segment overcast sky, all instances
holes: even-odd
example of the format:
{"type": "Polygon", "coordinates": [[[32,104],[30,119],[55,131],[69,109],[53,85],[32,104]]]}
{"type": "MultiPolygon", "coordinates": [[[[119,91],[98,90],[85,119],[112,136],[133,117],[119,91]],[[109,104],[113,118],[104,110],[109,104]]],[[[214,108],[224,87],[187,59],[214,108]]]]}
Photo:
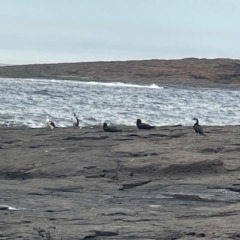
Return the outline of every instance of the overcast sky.
{"type": "Polygon", "coordinates": [[[0,0],[0,63],[13,64],[72,62],[153,59],[176,59],[189,57],[208,58],[240,58],[240,0],[0,0]]]}

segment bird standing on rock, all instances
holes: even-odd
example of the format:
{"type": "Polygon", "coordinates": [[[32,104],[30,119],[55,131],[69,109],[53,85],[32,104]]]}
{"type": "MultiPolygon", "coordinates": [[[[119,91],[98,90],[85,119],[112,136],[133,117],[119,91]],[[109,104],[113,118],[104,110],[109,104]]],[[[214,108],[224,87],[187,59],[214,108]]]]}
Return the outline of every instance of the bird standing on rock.
{"type": "Polygon", "coordinates": [[[107,125],[108,124],[104,122],[103,125],[103,130],[106,132],[120,132],[123,130],[119,129],[118,129],[114,127],[110,127],[107,125]]]}
{"type": "Polygon", "coordinates": [[[194,117],[193,120],[195,121],[195,125],[194,123],[193,127],[194,130],[197,136],[199,134],[202,135],[206,135],[203,130],[203,129],[199,124],[199,120],[198,119],[194,117]]]}
{"type": "Polygon", "coordinates": [[[73,126],[79,126],[79,120],[74,112],[72,115],[72,118],[73,126]]]}
{"type": "Polygon", "coordinates": [[[50,120],[50,116],[48,115],[46,118],[46,123],[47,127],[49,130],[55,128],[57,128],[54,122],[50,120]]]}
{"type": "Polygon", "coordinates": [[[149,129],[147,130],[155,128],[155,126],[152,126],[148,124],[144,123],[142,123],[141,119],[137,119],[136,122],[136,126],[137,124],[138,129],[149,129]]]}

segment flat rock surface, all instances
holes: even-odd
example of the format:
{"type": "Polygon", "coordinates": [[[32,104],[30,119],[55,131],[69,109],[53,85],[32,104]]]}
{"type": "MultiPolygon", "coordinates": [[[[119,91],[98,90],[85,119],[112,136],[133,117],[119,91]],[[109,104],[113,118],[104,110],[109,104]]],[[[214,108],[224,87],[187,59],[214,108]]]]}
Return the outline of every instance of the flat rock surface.
{"type": "Polygon", "coordinates": [[[203,126],[207,136],[195,136],[192,127],[172,126],[165,126],[150,130],[139,130],[135,127],[119,126],[124,131],[113,133],[105,132],[98,126],[82,128],[74,127],[58,128],[50,131],[46,129],[0,129],[0,239],[136,239],[240,239],[239,221],[240,215],[240,162],[239,158],[240,148],[240,126],[203,126]]]}
{"type": "Polygon", "coordinates": [[[113,81],[129,82],[141,84],[153,83],[160,84],[175,84],[211,87],[223,87],[240,88],[240,60],[232,59],[207,59],[187,58],[179,60],[150,60],[128,61],[96,62],[63,63],[55,64],[36,64],[28,65],[6,66],[0,67],[0,77],[19,78],[35,78],[60,79],[86,81],[94,80],[95,81],[106,81],[115,82],[113,81]]]}

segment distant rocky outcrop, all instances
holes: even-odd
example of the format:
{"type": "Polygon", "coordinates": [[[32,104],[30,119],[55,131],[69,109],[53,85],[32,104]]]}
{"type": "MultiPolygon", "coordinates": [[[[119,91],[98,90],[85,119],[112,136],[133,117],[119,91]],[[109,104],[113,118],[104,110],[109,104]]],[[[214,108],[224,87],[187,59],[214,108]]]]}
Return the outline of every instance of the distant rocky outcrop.
{"type": "Polygon", "coordinates": [[[101,81],[143,82],[169,84],[178,84],[209,85],[209,86],[214,85],[235,86],[240,85],[240,60],[228,59],[208,59],[186,58],[179,60],[150,60],[128,61],[94,62],[65,63],[51,64],[43,64],[21,65],[0,67],[0,77],[27,78],[36,78],[76,80],[86,81],[90,80],[101,81]]]}

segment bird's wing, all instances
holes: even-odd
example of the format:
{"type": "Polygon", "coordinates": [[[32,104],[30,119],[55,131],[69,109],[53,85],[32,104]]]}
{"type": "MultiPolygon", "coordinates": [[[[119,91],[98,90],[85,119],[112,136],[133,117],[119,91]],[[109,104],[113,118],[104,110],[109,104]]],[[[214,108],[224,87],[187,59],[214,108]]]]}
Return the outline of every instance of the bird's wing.
{"type": "Polygon", "coordinates": [[[50,123],[50,125],[54,127],[55,128],[56,128],[55,123],[52,121],[48,122],[50,123]]]}
{"type": "Polygon", "coordinates": [[[199,125],[195,125],[194,130],[199,133],[201,134],[205,133],[203,131],[203,128],[199,125]]]}
{"type": "Polygon", "coordinates": [[[150,128],[154,128],[155,127],[145,123],[140,124],[145,128],[152,129],[150,128]]]}

